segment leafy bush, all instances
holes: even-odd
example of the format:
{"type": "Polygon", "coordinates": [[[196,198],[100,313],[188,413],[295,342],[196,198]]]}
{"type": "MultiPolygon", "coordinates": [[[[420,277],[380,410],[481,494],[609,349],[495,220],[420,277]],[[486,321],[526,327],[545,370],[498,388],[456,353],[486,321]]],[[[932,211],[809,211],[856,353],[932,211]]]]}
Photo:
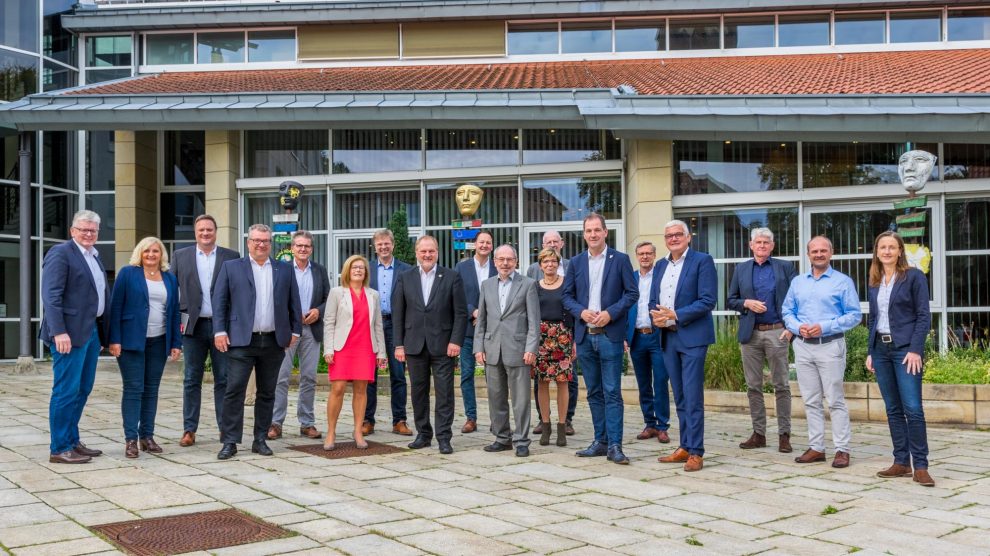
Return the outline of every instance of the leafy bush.
{"type": "Polygon", "coordinates": [[[720,323],[716,330],[716,342],[708,348],[705,366],[705,387],[710,389],[734,391],[744,391],[746,387],[741,354],[737,337],[737,325],[733,323],[720,323]]]}
{"type": "Polygon", "coordinates": [[[845,337],[847,354],[846,359],[846,367],[844,377],[844,381],[849,382],[875,382],[875,375],[865,369],[865,361],[868,354],[868,342],[869,332],[867,326],[858,326],[846,332],[845,337]]]}
{"type": "Polygon", "coordinates": [[[925,383],[946,384],[990,384],[990,352],[979,347],[970,347],[968,348],[952,348],[943,354],[931,353],[926,362],[923,379],[925,383]]]}

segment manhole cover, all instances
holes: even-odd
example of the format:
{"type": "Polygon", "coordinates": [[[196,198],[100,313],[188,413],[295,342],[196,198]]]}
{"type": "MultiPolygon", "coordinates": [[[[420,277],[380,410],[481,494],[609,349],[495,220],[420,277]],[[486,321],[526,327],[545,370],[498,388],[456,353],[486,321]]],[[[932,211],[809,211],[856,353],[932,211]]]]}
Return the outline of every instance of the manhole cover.
{"type": "Polygon", "coordinates": [[[335,450],[329,451],[325,451],[322,444],[302,445],[289,447],[290,449],[329,459],[337,459],[405,452],[407,449],[395,447],[391,445],[373,442],[368,441],[368,449],[358,449],[353,441],[350,442],[337,442],[335,450]]]}
{"type": "Polygon", "coordinates": [[[125,553],[142,556],[168,555],[226,547],[275,539],[294,535],[294,533],[242,513],[234,509],[223,510],[138,520],[93,526],[89,528],[103,535],[125,553]]]}

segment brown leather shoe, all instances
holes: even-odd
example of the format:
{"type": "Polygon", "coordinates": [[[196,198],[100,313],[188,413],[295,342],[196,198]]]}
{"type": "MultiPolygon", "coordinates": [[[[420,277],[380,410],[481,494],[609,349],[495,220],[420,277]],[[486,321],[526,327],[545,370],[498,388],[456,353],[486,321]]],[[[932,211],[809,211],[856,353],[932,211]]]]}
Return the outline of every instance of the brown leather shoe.
{"type": "Polygon", "coordinates": [[[794,461],[797,463],[806,463],[825,462],[827,458],[823,452],[819,452],[809,448],[800,456],[796,457],[794,461]]]}
{"type": "Polygon", "coordinates": [[[739,444],[739,448],[744,449],[748,449],[763,448],[767,446],[766,439],[765,435],[753,432],[751,436],[745,441],[739,444]]]}
{"type": "Polygon", "coordinates": [[[475,419],[468,419],[462,427],[461,432],[465,434],[475,432],[477,429],[477,425],[475,419]]]}
{"type": "Polygon", "coordinates": [[[412,436],[413,434],[412,430],[408,427],[406,421],[399,421],[398,423],[394,424],[392,429],[392,433],[405,436],[412,436]]]}
{"type": "Polygon", "coordinates": [[[300,435],[312,439],[318,439],[322,437],[322,435],[318,429],[314,426],[308,426],[306,427],[300,427],[300,435]]]}
{"type": "Polygon", "coordinates": [[[778,451],[782,453],[792,453],[793,449],[790,442],[790,433],[784,433],[779,435],[779,446],[778,451]]]}
{"type": "Polygon", "coordinates": [[[657,438],[660,443],[666,444],[670,442],[670,438],[668,432],[663,430],[659,430],[661,431],[658,431],[657,438]]]}
{"type": "Polygon", "coordinates": [[[678,447],[672,454],[658,458],[659,463],[683,463],[687,462],[690,456],[687,451],[680,447],[678,447]]]}
{"type": "Polygon", "coordinates": [[[876,473],[876,476],[880,478],[887,478],[910,477],[912,476],[912,471],[911,467],[894,463],[888,468],[876,473]]]}
{"type": "Polygon", "coordinates": [[[282,438],[282,427],[280,424],[272,423],[269,428],[267,434],[267,438],[270,440],[276,440],[282,438]]]}
{"type": "Polygon", "coordinates": [[[850,457],[849,453],[841,451],[837,451],[833,457],[832,468],[847,468],[850,464],[850,457]]]}
{"type": "Polygon", "coordinates": [[[689,455],[688,459],[684,465],[684,471],[688,472],[692,472],[699,471],[703,468],[703,457],[699,455],[689,455]]]}
{"type": "Polygon", "coordinates": [[[361,428],[362,434],[364,436],[366,436],[374,434],[375,427],[374,423],[368,422],[369,421],[364,421],[361,428]]]}
{"type": "Polygon", "coordinates": [[[125,445],[125,457],[132,459],[138,458],[139,454],[138,444],[136,440],[126,440],[125,445]]]}
{"type": "Polygon", "coordinates": [[[90,462],[93,459],[89,456],[85,456],[78,453],[73,450],[69,450],[64,452],[54,454],[50,454],[49,461],[51,463],[74,464],[81,464],[90,462]]]}
{"type": "Polygon", "coordinates": [[[565,423],[566,427],[565,426],[566,436],[572,436],[576,433],[570,421],[566,421],[565,423]]]}
{"type": "Polygon", "coordinates": [[[195,444],[195,433],[190,431],[185,431],[179,443],[180,447],[189,447],[195,444]]]}
{"type": "Polygon", "coordinates": [[[926,469],[915,469],[913,476],[913,481],[918,483],[923,486],[928,487],[935,487],[935,482],[926,469]]]}
{"type": "Polygon", "coordinates": [[[148,437],[140,439],[139,443],[141,451],[146,451],[152,453],[162,453],[163,449],[155,441],[153,437],[148,437]]]}
{"type": "Polygon", "coordinates": [[[658,434],[658,430],[652,427],[645,427],[642,432],[638,434],[636,438],[640,440],[645,440],[656,437],[658,434]]]}
{"type": "Polygon", "coordinates": [[[95,457],[101,456],[103,452],[100,450],[88,448],[86,445],[80,442],[73,447],[73,451],[82,456],[95,457]]]}

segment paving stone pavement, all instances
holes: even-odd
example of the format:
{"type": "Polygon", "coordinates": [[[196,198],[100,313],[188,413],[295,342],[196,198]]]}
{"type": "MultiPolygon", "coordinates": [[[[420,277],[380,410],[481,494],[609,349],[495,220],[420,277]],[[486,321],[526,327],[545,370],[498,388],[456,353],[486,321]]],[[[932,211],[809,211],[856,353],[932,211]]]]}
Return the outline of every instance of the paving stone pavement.
{"type": "MultiPolygon", "coordinates": [[[[217,461],[218,434],[211,428],[212,396],[204,395],[203,422],[195,447],[181,448],[181,383],[171,365],[161,390],[156,436],[165,453],[129,460],[123,457],[119,373],[101,369],[81,425],[85,443],[106,453],[89,465],[49,465],[47,420],[50,372],[24,377],[0,372],[0,466],[0,548],[11,554],[116,554],[114,547],[86,529],[96,524],[233,507],[296,532],[294,537],[213,551],[217,554],[415,554],[464,555],[559,554],[844,554],[990,554],[990,432],[929,427],[931,471],[938,487],[925,489],[908,479],[880,480],[874,474],[891,462],[888,432],[884,424],[854,423],[852,467],[840,471],[823,464],[800,466],[791,460],[805,447],[805,421],[795,419],[795,454],[780,454],[774,449],[743,451],[736,446],[751,433],[748,415],[708,412],[705,467],[700,473],[684,473],[680,466],[659,464],[655,459],[673,446],[635,439],[641,420],[637,406],[627,406],[625,415],[626,451],[633,464],[619,467],[601,458],[578,459],[573,452],[589,443],[592,433],[587,405],[581,402],[574,421],[577,432],[564,447],[532,445],[529,459],[515,458],[512,452],[489,454],[480,449],[489,442],[486,400],[479,400],[481,423],[476,434],[458,433],[464,415],[458,406],[452,455],[439,455],[437,448],[333,461],[286,449],[293,444],[313,443],[297,437],[293,391],[283,440],[271,442],[275,457],[253,456],[244,444],[233,461],[217,461]]],[[[370,439],[404,447],[410,438],[393,435],[386,426],[370,439]]],[[[344,406],[338,437],[347,440],[353,425],[349,400],[344,406]]],[[[390,422],[388,398],[379,401],[379,425],[390,422]]],[[[318,408],[325,405],[326,392],[318,392],[318,408]]],[[[252,414],[247,410],[245,428],[250,431],[252,414]]]]}

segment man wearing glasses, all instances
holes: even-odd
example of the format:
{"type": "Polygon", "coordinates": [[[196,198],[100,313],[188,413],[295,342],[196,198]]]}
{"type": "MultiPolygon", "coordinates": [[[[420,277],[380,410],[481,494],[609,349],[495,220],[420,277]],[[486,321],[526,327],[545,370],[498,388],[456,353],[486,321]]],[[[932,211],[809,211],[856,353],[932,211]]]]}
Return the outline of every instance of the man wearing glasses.
{"type": "Polygon", "coordinates": [[[107,345],[108,321],[103,318],[110,295],[105,270],[95,246],[101,221],[99,215],[89,210],[81,210],[74,215],[71,230],[71,240],[50,249],[44,259],[42,279],[42,296],[44,315],[39,334],[53,356],[53,383],[49,409],[51,443],[49,461],[53,463],[76,464],[86,463],[103,452],[85,446],[80,439],[78,424],[95,380],[95,371],[101,346],[107,345]]]}

